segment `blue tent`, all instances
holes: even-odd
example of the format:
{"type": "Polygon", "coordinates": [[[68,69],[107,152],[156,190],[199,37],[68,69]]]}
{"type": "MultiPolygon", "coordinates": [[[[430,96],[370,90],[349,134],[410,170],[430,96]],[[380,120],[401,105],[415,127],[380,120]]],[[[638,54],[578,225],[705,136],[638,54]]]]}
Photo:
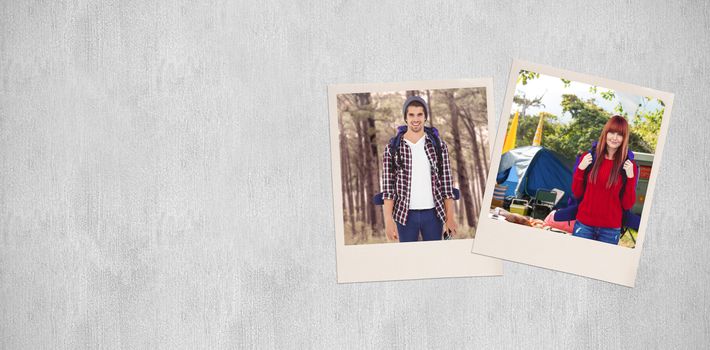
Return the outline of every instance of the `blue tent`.
{"type": "Polygon", "coordinates": [[[538,189],[550,190],[556,188],[564,191],[564,195],[557,204],[558,207],[565,207],[571,192],[572,174],[571,167],[562,162],[556,154],[548,149],[538,146],[526,146],[510,150],[502,155],[497,176],[497,183],[508,186],[505,196],[513,196],[520,197],[525,196],[534,197],[538,189]]]}

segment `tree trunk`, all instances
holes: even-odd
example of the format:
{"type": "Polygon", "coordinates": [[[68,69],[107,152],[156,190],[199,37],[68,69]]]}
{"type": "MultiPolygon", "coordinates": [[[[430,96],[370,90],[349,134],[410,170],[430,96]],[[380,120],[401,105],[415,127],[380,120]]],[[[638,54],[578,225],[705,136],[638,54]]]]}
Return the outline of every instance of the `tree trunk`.
{"type": "Polygon", "coordinates": [[[461,200],[460,200],[456,201],[457,223],[463,223],[464,218],[463,213],[465,208],[463,205],[461,200]]]}
{"type": "Polygon", "coordinates": [[[366,222],[372,227],[374,232],[381,232],[377,229],[383,225],[382,214],[378,215],[377,208],[368,201],[376,192],[379,187],[379,173],[375,124],[371,93],[360,93],[355,96],[358,107],[361,112],[360,120],[361,124],[362,145],[363,165],[362,169],[364,182],[366,203],[366,222]]]}
{"type": "Polygon", "coordinates": [[[347,149],[345,155],[347,160],[346,167],[346,191],[345,195],[347,200],[347,211],[348,219],[351,225],[351,235],[354,237],[356,234],[354,223],[355,221],[355,212],[353,184],[353,179],[351,162],[350,153],[349,149],[347,149]]]}
{"type": "Polygon", "coordinates": [[[478,176],[475,171],[475,166],[471,166],[472,182],[472,195],[474,206],[473,211],[476,218],[476,226],[480,215],[480,211],[482,206],[481,203],[482,195],[483,193],[477,184],[478,176]]]}
{"type": "Polygon", "coordinates": [[[367,133],[366,123],[364,120],[360,120],[361,133],[361,147],[359,152],[361,161],[360,174],[363,190],[364,204],[363,208],[364,216],[364,222],[369,225],[370,219],[370,212],[367,204],[367,198],[370,192],[371,182],[371,178],[369,175],[369,155],[367,151],[369,148],[367,133]]]}
{"type": "Polygon", "coordinates": [[[343,206],[344,222],[349,222],[351,225],[351,235],[355,237],[354,220],[354,209],[353,205],[351,179],[352,179],[349,153],[349,147],[342,120],[342,115],[339,114],[340,146],[341,164],[341,188],[343,199],[343,206]]]}
{"type": "MultiPolygon", "coordinates": [[[[376,193],[380,192],[379,178],[380,178],[378,150],[376,128],[375,124],[374,113],[371,113],[368,119],[369,137],[370,150],[369,155],[370,159],[368,163],[372,187],[368,199],[372,198],[376,193]]],[[[373,226],[373,232],[380,233],[383,231],[379,229],[385,226],[384,225],[383,212],[370,202],[369,205],[371,212],[371,223],[373,226]]]]}
{"type": "Polygon", "coordinates": [[[485,153],[485,149],[482,145],[478,139],[476,131],[475,126],[471,133],[472,142],[474,146],[472,150],[474,155],[474,160],[475,166],[478,176],[476,176],[478,181],[478,187],[484,189],[485,187],[485,181],[486,177],[485,173],[487,168],[487,166],[484,168],[483,160],[480,153],[485,153]]]}
{"type": "Polygon", "coordinates": [[[485,190],[486,174],[488,168],[487,149],[479,138],[480,132],[477,135],[477,129],[471,114],[467,109],[463,108],[461,116],[464,124],[471,138],[472,143],[473,159],[475,169],[475,173],[479,176],[475,176],[475,183],[483,190],[485,190]]]}
{"type": "Polygon", "coordinates": [[[478,157],[479,161],[477,166],[478,178],[479,186],[482,192],[485,191],[487,175],[489,167],[488,152],[489,148],[483,146],[481,128],[478,128],[478,141],[481,146],[479,151],[479,155],[478,157]]]}
{"type": "MultiPolygon", "coordinates": [[[[365,190],[366,186],[365,181],[366,177],[365,170],[365,162],[362,156],[357,156],[357,187],[358,209],[358,221],[367,222],[367,213],[365,203],[365,190]]],[[[363,155],[364,143],[362,124],[360,120],[355,120],[357,132],[357,153],[355,154],[363,155]]]]}
{"type": "Polygon", "coordinates": [[[489,165],[489,155],[492,145],[489,144],[489,140],[484,140],[483,137],[483,127],[479,125],[476,129],[477,129],[481,144],[481,150],[484,168],[488,169],[489,165]]]}
{"type": "Polygon", "coordinates": [[[447,98],[448,106],[452,117],[451,120],[451,128],[453,139],[453,148],[456,162],[457,176],[459,184],[468,226],[474,227],[477,219],[473,213],[473,202],[467,173],[466,164],[461,149],[461,139],[458,124],[460,111],[458,106],[455,101],[454,94],[455,93],[446,91],[445,95],[447,98]]]}

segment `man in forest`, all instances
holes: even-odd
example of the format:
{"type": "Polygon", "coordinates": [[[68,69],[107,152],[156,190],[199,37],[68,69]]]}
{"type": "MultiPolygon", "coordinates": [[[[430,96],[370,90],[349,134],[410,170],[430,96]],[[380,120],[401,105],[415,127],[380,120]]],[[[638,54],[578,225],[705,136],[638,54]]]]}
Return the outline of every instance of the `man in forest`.
{"type": "Polygon", "coordinates": [[[447,145],[439,138],[438,131],[434,128],[425,127],[425,123],[430,115],[427,103],[420,96],[411,96],[404,103],[403,112],[406,125],[399,127],[398,135],[389,142],[384,151],[382,180],[383,188],[385,231],[388,239],[403,242],[417,241],[421,232],[422,241],[442,240],[442,228],[445,223],[446,235],[455,236],[458,225],[455,217],[453,185],[447,145]]]}

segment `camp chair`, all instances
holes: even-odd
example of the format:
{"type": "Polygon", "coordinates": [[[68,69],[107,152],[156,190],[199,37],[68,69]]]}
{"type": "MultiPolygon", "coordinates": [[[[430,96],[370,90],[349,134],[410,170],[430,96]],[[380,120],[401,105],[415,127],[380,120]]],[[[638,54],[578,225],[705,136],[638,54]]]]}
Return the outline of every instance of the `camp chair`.
{"type": "Polygon", "coordinates": [[[531,216],[536,219],[544,220],[551,211],[555,204],[556,204],[557,196],[556,192],[554,191],[543,189],[537,189],[535,197],[533,201],[532,200],[531,216]]]}

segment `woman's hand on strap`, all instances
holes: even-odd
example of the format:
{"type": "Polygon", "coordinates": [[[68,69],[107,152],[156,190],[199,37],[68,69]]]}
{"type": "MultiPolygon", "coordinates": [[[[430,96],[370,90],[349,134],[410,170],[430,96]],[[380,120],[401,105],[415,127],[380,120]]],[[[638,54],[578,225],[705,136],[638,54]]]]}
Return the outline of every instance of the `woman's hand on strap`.
{"type": "Polygon", "coordinates": [[[626,160],[624,163],[623,168],[626,173],[628,179],[629,178],[633,178],[634,176],[634,167],[633,163],[629,160],[626,160]]]}
{"type": "Polygon", "coordinates": [[[591,153],[587,153],[582,159],[577,167],[581,170],[585,170],[592,162],[592,157],[591,153]]]}

